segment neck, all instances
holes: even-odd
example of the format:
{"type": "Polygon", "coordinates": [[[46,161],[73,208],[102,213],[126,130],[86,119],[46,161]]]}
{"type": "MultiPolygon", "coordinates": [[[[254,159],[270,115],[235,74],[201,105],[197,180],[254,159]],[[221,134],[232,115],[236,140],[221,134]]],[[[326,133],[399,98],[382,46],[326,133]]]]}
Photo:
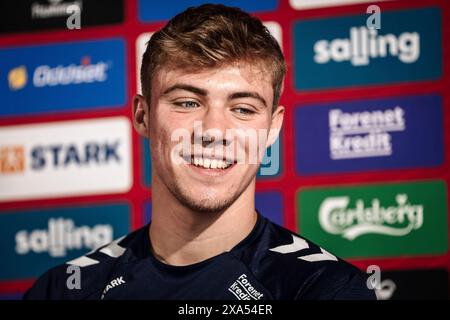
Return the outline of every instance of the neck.
{"type": "Polygon", "coordinates": [[[228,208],[219,212],[209,213],[192,211],[181,204],[161,182],[156,179],[152,185],[153,194],[158,196],[153,198],[152,205],[152,220],[149,234],[153,253],[157,259],[170,265],[181,266],[197,263],[232,249],[250,233],[256,223],[257,217],[254,205],[254,197],[255,185],[254,180],[235,202],[228,208]]]}

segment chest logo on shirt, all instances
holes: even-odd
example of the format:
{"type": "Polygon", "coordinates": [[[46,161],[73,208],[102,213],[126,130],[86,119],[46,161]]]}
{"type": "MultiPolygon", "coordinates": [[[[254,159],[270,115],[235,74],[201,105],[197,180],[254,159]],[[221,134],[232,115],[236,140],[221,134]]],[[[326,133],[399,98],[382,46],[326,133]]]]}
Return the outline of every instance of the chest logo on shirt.
{"type": "Polygon", "coordinates": [[[104,297],[107,292],[111,289],[119,286],[125,283],[126,283],[124,279],[123,281],[123,276],[119,276],[121,277],[118,277],[109,282],[109,283],[105,288],[102,294],[101,299],[103,300],[104,297]]]}
{"type": "Polygon", "coordinates": [[[260,300],[263,296],[263,294],[256,289],[255,288],[250,282],[248,279],[246,274],[241,274],[238,278],[228,289],[238,300],[260,300]]]}

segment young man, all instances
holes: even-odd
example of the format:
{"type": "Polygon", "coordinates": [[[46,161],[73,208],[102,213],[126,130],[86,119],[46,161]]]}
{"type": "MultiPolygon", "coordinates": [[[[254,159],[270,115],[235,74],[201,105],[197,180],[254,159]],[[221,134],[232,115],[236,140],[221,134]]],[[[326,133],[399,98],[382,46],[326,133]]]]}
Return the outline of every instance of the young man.
{"type": "Polygon", "coordinates": [[[255,179],[262,153],[276,139],[283,122],[284,108],[278,104],[286,67],[280,47],[259,20],[237,9],[218,5],[204,5],[189,9],[173,18],[165,27],[153,35],[147,46],[141,69],[142,95],[135,96],[133,103],[134,126],[137,131],[151,141],[152,167],[152,219],[151,224],[82,257],[55,268],[43,275],[25,297],[31,299],[236,299],[244,300],[275,299],[374,299],[374,292],[367,288],[365,274],[309,241],[267,220],[254,209],[255,179]],[[67,266],[78,266],[82,272],[80,289],[67,289],[67,266]],[[258,138],[258,144],[250,137],[253,132],[258,138]]]}

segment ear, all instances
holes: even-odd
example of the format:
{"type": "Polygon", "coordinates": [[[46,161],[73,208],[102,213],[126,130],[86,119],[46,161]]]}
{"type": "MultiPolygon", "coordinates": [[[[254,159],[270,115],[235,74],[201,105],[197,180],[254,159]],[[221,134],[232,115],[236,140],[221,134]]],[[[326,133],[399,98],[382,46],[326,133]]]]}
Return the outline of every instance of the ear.
{"type": "Polygon", "coordinates": [[[141,136],[148,137],[149,121],[149,108],[145,98],[142,95],[138,94],[133,97],[133,125],[135,129],[141,136]]]}
{"type": "Polygon", "coordinates": [[[266,149],[270,146],[275,142],[278,137],[281,130],[284,118],[284,113],[285,109],[284,106],[278,106],[274,112],[272,114],[272,118],[270,130],[267,140],[266,149]]]}

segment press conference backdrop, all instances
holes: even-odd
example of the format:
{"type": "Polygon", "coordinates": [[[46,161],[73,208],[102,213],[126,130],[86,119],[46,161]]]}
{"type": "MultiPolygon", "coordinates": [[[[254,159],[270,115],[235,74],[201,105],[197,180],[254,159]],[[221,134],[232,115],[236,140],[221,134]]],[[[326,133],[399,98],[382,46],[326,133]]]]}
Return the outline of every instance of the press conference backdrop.
{"type": "MultiPolygon", "coordinates": [[[[256,204],[261,213],[281,225],[298,232],[364,270],[381,268],[381,287],[376,290],[381,299],[430,298],[448,299],[450,256],[448,252],[448,185],[450,181],[450,6],[445,0],[415,1],[313,0],[223,0],[225,4],[239,7],[261,18],[282,47],[289,67],[281,103],[286,106],[285,126],[278,141],[267,153],[257,177],[256,204]],[[366,8],[375,3],[381,10],[380,29],[368,30],[366,8]]],[[[140,87],[138,76],[141,58],[147,39],[170,18],[187,7],[200,4],[205,1],[97,0],[51,0],[0,1],[0,298],[16,299],[48,268],[72,259],[144,225],[151,220],[151,166],[149,143],[134,132],[131,123],[131,97],[140,87]],[[74,3],[81,8],[81,29],[68,30],[66,8],[74,3]]]]}

